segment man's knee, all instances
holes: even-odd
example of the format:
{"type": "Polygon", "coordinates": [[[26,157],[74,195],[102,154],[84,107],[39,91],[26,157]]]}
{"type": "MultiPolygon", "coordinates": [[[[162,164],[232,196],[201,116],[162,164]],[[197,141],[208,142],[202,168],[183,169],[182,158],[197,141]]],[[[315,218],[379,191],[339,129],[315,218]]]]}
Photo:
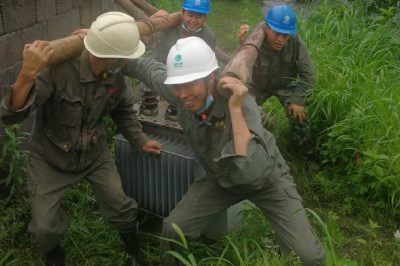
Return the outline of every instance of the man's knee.
{"type": "Polygon", "coordinates": [[[297,248],[296,252],[295,252],[297,256],[299,256],[301,261],[304,266],[314,266],[325,265],[324,260],[325,262],[325,255],[323,250],[319,242],[315,242],[317,243],[313,243],[313,245],[303,245],[297,248]]]}

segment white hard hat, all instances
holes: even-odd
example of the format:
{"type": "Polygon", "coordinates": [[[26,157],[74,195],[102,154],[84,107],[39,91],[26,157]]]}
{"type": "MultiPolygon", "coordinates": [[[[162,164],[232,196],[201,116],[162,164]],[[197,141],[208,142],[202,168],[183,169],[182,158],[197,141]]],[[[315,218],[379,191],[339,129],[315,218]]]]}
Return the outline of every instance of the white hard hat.
{"type": "Polygon", "coordinates": [[[132,59],[140,57],[145,51],[145,45],[140,40],[140,35],[134,18],[121,12],[109,12],[101,15],[92,23],[91,27],[84,40],[84,44],[87,50],[95,56],[101,58],[123,58],[132,59]]]}
{"type": "Polygon", "coordinates": [[[167,78],[164,83],[167,84],[182,84],[206,77],[211,74],[214,70],[218,69],[218,63],[214,51],[207,45],[205,41],[197,37],[188,37],[183,39],[179,39],[175,45],[170,50],[167,59],[167,78]]]}

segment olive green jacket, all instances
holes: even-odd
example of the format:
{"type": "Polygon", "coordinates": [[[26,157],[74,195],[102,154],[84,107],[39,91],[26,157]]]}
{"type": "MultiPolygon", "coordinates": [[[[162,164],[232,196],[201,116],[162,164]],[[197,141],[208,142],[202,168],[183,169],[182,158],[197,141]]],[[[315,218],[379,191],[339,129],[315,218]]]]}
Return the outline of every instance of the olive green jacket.
{"type": "MultiPolygon", "coordinates": [[[[124,69],[125,74],[137,77],[144,82],[169,102],[177,107],[178,113],[178,120],[189,140],[198,160],[206,171],[206,177],[216,177],[221,186],[230,189],[235,192],[244,193],[252,192],[261,188],[268,182],[273,182],[283,174],[288,172],[289,170],[276,145],[274,136],[262,126],[259,108],[251,97],[246,97],[243,106],[244,115],[251,134],[251,139],[248,145],[248,156],[240,156],[235,154],[232,136],[231,120],[228,106],[227,99],[217,92],[215,99],[205,121],[201,121],[198,115],[187,110],[179,100],[174,96],[171,88],[163,84],[166,78],[166,70],[164,65],[152,59],[140,58],[124,69]]],[[[199,173],[195,173],[197,177],[199,173]]]]}
{"type": "Polygon", "coordinates": [[[139,147],[143,145],[147,140],[137,119],[137,115],[133,108],[132,91],[126,87],[123,76],[119,73],[114,74],[110,73],[103,80],[97,80],[90,71],[88,63],[88,53],[85,49],[80,57],[43,70],[37,78],[24,107],[19,110],[13,110],[10,105],[11,87],[5,88],[1,105],[1,118],[4,124],[20,123],[31,113],[36,110],[35,124],[32,130],[31,143],[31,150],[39,153],[51,164],[62,170],[78,172],[86,168],[103,152],[107,149],[106,134],[103,119],[105,115],[110,114],[121,132],[131,144],[139,147]]]}
{"type": "MultiPolygon", "coordinates": [[[[182,24],[178,24],[177,26],[170,29],[166,31],[159,33],[158,37],[153,39],[151,46],[151,50],[153,50],[154,58],[161,62],[166,63],[167,57],[170,50],[172,46],[176,44],[177,40],[182,39],[181,32],[182,24]]],[[[215,50],[216,42],[216,38],[215,34],[205,24],[201,31],[192,34],[191,36],[195,36],[200,38],[204,40],[213,50],[215,50]]]]}
{"type": "Polygon", "coordinates": [[[257,60],[253,67],[252,81],[248,82],[251,93],[255,95],[256,101],[260,106],[270,95],[277,95],[285,98],[286,104],[295,103],[304,106],[307,95],[315,83],[315,67],[303,41],[299,37],[295,36],[290,38],[280,52],[271,50],[265,40],[263,43],[257,60]]]}

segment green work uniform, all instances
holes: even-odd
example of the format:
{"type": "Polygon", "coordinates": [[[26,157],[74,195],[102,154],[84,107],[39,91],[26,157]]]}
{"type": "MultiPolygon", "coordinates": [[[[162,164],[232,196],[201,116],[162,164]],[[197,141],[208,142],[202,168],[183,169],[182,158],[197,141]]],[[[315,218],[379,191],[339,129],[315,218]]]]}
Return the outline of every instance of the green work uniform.
{"type": "MultiPolygon", "coordinates": [[[[260,53],[253,67],[252,79],[248,82],[250,94],[254,96],[258,105],[262,105],[270,96],[276,96],[287,111],[287,107],[292,103],[302,106],[305,106],[307,96],[315,83],[315,67],[303,41],[297,36],[290,38],[281,51],[275,51],[270,48],[265,40],[260,49],[260,53]]],[[[307,118],[304,124],[299,123],[298,118],[294,118],[287,114],[292,132],[292,141],[299,149],[308,149],[311,141],[309,130],[309,122],[307,118]]]]}
{"type": "Polygon", "coordinates": [[[32,130],[30,149],[30,157],[28,163],[28,189],[30,196],[32,219],[28,228],[31,233],[33,247],[43,253],[50,251],[61,239],[67,227],[67,219],[60,206],[62,196],[67,188],[84,178],[91,184],[102,214],[105,219],[122,232],[133,230],[135,226],[137,203],[123,192],[120,177],[117,171],[115,163],[107,146],[106,133],[103,121],[105,115],[110,114],[121,132],[132,145],[140,147],[147,141],[133,108],[132,91],[125,86],[124,76],[120,73],[108,73],[106,77],[100,80],[95,78],[90,71],[88,61],[88,53],[85,49],[80,56],[74,59],[52,67],[44,69],[37,77],[29,95],[26,104],[19,110],[15,110],[10,106],[11,88],[5,88],[3,100],[1,106],[1,119],[6,124],[20,123],[31,113],[36,110],[35,124],[32,130]]]}
{"type": "MultiPolygon", "coordinates": [[[[166,78],[166,71],[165,66],[151,59],[141,58],[123,69],[126,74],[135,76],[144,82],[172,104],[176,105],[178,110],[178,120],[189,140],[197,158],[205,170],[205,174],[201,180],[197,180],[191,185],[186,194],[171,213],[164,221],[162,235],[168,238],[177,238],[176,233],[171,226],[171,222],[177,224],[188,238],[195,239],[201,235],[205,227],[221,213],[231,206],[245,199],[252,201],[262,210],[276,232],[279,244],[284,255],[293,250],[299,256],[305,265],[323,265],[324,253],[309,224],[293,179],[289,173],[289,169],[276,145],[274,136],[262,126],[259,108],[253,99],[247,95],[243,103],[243,111],[251,136],[248,146],[248,156],[235,155],[232,134],[231,121],[227,99],[218,93],[214,96],[214,102],[205,120],[200,119],[199,115],[188,111],[180,101],[173,95],[172,89],[162,83],[166,78]]],[[[170,243],[163,240],[160,251],[164,252],[171,249],[170,243]]],[[[174,265],[175,261],[169,256],[165,256],[162,265],[174,265]]]]}
{"type": "MultiPolygon", "coordinates": [[[[178,25],[168,30],[159,33],[158,37],[154,39],[153,43],[151,44],[153,52],[155,53],[154,58],[161,62],[166,63],[167,57],[171,47],[176,44],[177,40],[183,38],[181,33],[182,29],[182,24],[178,24],[178,25]]],[[[188,34],[192,36],[198,37],[202,39],[214,50],[216,45],[216,35],[212,32],[210,28],[204,25],[201,30],[195,33],[188,34]]]]}

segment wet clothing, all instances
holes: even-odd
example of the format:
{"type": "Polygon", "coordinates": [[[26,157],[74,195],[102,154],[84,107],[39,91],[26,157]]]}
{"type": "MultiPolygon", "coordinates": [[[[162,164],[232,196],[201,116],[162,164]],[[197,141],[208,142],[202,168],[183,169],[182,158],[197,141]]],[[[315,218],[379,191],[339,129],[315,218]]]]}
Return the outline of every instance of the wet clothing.
{"type": "Polygon", "coordinates": [[[293,103],[304,106],[307,95],[315,83],[315,67],[303,41],[297,37],[291,37],[281,51],[274,51],[268,47],[267,41],[264,41],[260,49],[260,53],[253,67],[252,80],[248,82],[250,91],[255,97],[257,104],[261,105],[266,100],[273,95],[277,96],[280,100],[282,104],[286,105],[293,103]]]}
{"type": "MultiPolygon", "coordinates": [[[[152,45],[152,49],[154,53],[154,58],[160,62],[166,63],[167,57],[170,50],[172,46],[176,44],[177,40],[183,38],[181,34],[182,28],[182,24],[178,24],[177,26],[165,31],[159,33],[158,37],[154,39],[152,45]]],[[[205,24],[201,31],[189,35],[192,36],[198,37],[202,39],[214,50],[216,45],[216,38],[215,34],[211,30],[205,24]]]]}
{"type": "Polygon", "coordinates": [[[12,88],[5,88],[3,100],[1,106],[1,118],[4,124],[20,123],[32,112],[36,111],[35,125],[32,129],[30,155],[28,163],[28,187],[32,210],[32,220],[29,226],[34,247],[41,252],[46,252],[56,245],[61,238],[67,227],[60,206],[61,197],[66,188],[85,177],[92,185],[95,196],[100,203],[103,216],[120,230],[129,230],[133,225],[136,218],[135,209],[137,205],[133,199],[126,197],[122,189],[120,178],[116,170],[115,163],[107,147],[106,134],[103,119],[105,115],[110,114],[121,132],[133,146],[140,147],[147,141],[133,108],[132,91],[126,88],[124,77],[119,73],[108,73],[104,79],[98,80],[93,76],[89,68],[88,53],[85,49],[80,56],[74,59],[52,67],[44,69],[38,76],[25,104],[20,110],[15,110],[9,105],[12,88]]]}
{"type": "MultiPolygon", "coordinates": [[[[320,245],[313,233],[304,211],[301,198],[297,192],[295,184],[289,173],[289,169],[276,145],[274,136],[262,127],[259,107],[250,96],[246,97],[243,103],[243,112],[251,134],[248,146],[248,156],[240,156],[235,154],[232,136],[231,119],[226,98],[217,93],[213,104],[206,115],[207,119],[202,121],[197,114],[188,111],[180,101],[172,94],[172,89],[162,84],[167,76],[165,66],[150,59],[140,58],[125,68],[123,72],[137,77],[158,93],[165,99],[178,108],[178,120],[189,140],[198,160],[202,164],[203,177],[196,180],[176,207],[164,221],[162,234],[168,238],[177,238],[176,233],[171,226],[171,222],[177,224],[188,238],[194,239],[199,237],[206,225],[229,207],[245,199],[249,199],[264,212],[276,232],[282,252],[286,255],[292,250],[300,256],[305,265],[322,265],[324,254],[320,245]]],[[[162,265],[174,265],[174,260],[168,256],[164,256],[162,265]]],[[[164,252],[172,248],[169,242],[163,241],[160,250],[164,252]]],[[[201,173],[195,173],[198,177],[201,173]]]]}

